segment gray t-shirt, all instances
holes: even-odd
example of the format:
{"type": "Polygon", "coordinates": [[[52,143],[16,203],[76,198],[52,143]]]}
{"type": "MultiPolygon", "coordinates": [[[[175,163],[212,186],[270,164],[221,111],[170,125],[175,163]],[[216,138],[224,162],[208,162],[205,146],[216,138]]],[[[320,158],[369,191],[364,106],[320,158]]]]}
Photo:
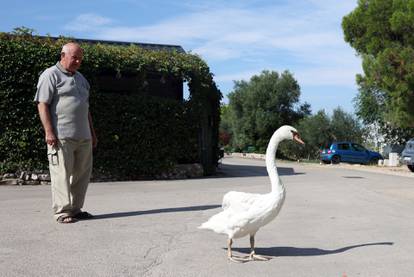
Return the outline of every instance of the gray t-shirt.
{"type": "Polygon", "coordinates": [[[37,102],[43,102],[49,104],[49,109],[53,128],[58,139],[91,139],[91,134],[88,117],[89,109],[89,93],[90,85],[81,73],[77,72],[72,74],[64,69],[59,62],[57,64],[45,70],[39,78],[36,94],[34,100],[37,102]]]}

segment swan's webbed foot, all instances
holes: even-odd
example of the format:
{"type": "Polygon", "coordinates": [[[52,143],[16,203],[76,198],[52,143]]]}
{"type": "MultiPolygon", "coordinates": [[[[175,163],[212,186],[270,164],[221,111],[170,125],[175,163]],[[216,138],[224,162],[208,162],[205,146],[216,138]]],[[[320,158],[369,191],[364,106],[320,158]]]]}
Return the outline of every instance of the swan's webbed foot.
{"type": "Polygon", "coordinates": [[[251,253],[250,251],[249,260],[252,261],[267,261],[271,259],[270,257],[260,256],[262,255],[257,255],[255,251],[254,250],[254,235],[256,234],[251,234],[250,237],[250,247],[252,251],[251,253]]]}
{"type": "Polygon", "coordinates": [[[233,262],[238,263],[245,263],[251,261],[268,261],[272,258],[264,256],[255,254],[256,253],[251,253],[250,255],[246,256],[235,256],[237,255],[228,256],[228,259],[233,262]]]}
{"type": "Polygon", "coordinates": [[[270,257],[268,257],[260,255],[255,254],[255,253],[253,250],[248,257],[249,260],[252,261],[268,261],[272,258],[270,257]]]}
{"type": "Polygon", "coordinates": [[[235,256],[232,254],[232,250],[231,248],[233,241],[232,239],[228,239],[227,246],[228,246],[228,250],[227,254],[228,260],[229,260],[236,263],[244,263],[248,261],[249,261],[249,259],[245,257],[235,256]]]}
{"type": "Polygon", "coordinates": [[[228,260],[229,260],[236,263],[244,263],[250,261],[249,257],[232,256],[228,256],[228,260]]]}

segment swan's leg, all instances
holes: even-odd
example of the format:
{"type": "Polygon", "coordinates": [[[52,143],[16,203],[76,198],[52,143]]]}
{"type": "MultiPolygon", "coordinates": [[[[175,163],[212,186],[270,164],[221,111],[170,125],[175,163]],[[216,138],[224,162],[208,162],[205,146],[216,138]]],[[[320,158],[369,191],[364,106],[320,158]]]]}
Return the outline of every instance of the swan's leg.
{"type": "Polygon", "coordinates": [[[237,258],[232,255],[232,251],[231,247],[233,242],[233,240],[229,238],[227,244],[228,249],[227,252],[228,259],[233,262],[239,263],[243,263],[247,261],[246,259],[237,258]]]}
{"type": "Polygon", "coordinates": [[[251,252],[249,256],[250,261],[251,260],[266,261],[270,260],[270,258],[259,255],[258,256],[255,252],[255,240],[254,235],[250,235],[250,238],[251,252]]]}
{"type": "Polygon", "coordinates": [[[232,257],[232,248],[231,250],[232,243],[232,239],[229,238],[227,244],[228,250],[227,248],[227,253],[228,259],[230,259],[231,261],[232,257]]]}

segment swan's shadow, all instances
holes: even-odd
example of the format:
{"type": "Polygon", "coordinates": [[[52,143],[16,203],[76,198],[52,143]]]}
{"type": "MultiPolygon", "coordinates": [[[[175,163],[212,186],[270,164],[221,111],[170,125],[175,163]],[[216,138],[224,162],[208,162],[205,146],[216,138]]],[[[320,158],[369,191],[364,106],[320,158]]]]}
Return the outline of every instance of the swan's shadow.
{"type": "MultiPolygon", "coordinates": [[[[336,249],[331,250],[327,250],[318,248],[308,248],[286,247],[279,247],[259,248],[255,248],[255,252],[260,255],[270,256],[277,257],[289,256],[293,257],[302,256],[315,256],[330,255],[335,254],[342,253],[355,248],[371,246],[378,246],[383,245],[391,246],[395,243],[391,242],[380,242],[376,243],[370,243],[354,245],[336,249]]],[[[249,254],[251,250],[248,248],[232,248],[232,250],[242,253],[249,254]]]]}
{"type": "MultiPolygon", "coordinates": [[[[245,177],[264,176],[268,176],[268,174],[265,166],[238,165],[234,164],[220,164],[218,168],[218,173],[216,177],[245,177]]],[[[279,176],[284,176],[304,174],[304,173],[295,172],[293,168],[289,167],[277,167],[279,176]]]]}
{"type": "Polygon", "coordinates": [[[215,209],[221,207],[221,205],[203,205],[199,206],[179,207],[173,208],[169,208],[157,209],[138,211],[124,212],[120,212],[94,215],[93,220],[99,219],[118,218],[125,217],[138,216],[152,214],[164,213],[181,212],[204,211],[202,210],[215,209]]]}

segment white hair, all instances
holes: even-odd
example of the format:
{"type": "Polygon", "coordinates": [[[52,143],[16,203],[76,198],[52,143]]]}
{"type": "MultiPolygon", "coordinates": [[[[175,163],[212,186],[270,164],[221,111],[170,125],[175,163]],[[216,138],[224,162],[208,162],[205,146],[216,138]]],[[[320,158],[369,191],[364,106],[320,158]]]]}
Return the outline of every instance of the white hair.
{"type": "Polygon", "coordinates": [[[72,48],[76,45],[78,47],[83,51],[83,49],[81,48],[80,47],[79,44],[78,44],[74,42],[70,42],[66,44],[62,47],[61,53],[63,53],[67,54],[71,52],[72,48]]]}
{"type": "Polygon", "coordinates": [[[69,53],[69,48],[67,44],[65,44],[62,48],[61,53],[69,53]]]}

